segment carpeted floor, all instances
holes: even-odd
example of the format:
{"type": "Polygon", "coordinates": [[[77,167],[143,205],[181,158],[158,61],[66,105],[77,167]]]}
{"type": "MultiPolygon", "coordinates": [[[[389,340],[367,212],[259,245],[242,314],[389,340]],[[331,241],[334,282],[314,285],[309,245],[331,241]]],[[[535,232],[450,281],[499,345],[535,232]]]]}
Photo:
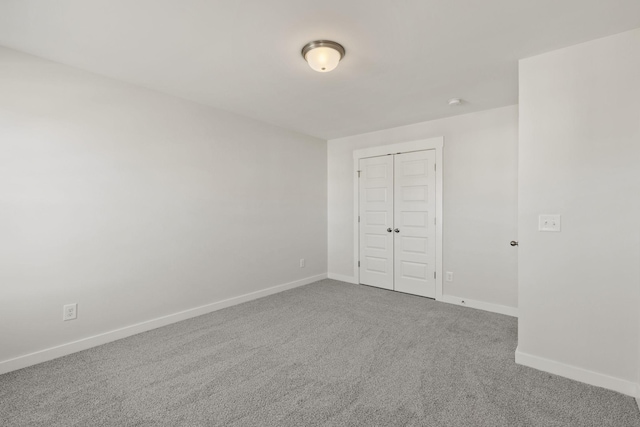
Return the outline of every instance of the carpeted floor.
{"type": "Polygon", "coordinates": [[[5,426],[474,426],[599,426],[640,426],[640,414],[633,398],[514,364],[517,319],[403,294],[327,280],[188,320],[32,367],[0,376],[0,425],[5,426]]]}

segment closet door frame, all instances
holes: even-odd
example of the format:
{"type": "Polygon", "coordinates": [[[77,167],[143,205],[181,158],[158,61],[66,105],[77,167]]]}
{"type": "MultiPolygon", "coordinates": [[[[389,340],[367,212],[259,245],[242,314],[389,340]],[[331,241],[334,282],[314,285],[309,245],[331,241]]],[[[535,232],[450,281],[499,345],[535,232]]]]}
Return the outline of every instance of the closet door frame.
{"type": "Polygon", "coordinates": [[[354,276],[356,283],[360,284],[360,275],[359,260],[360,256],[359,227],[358,217],[359,213],[359,166],[360,160],[365,158],[427,150],[435,150],[436,178],[436,257],[436,300],[441,301],[443,297],[443,279],[442,256],[443,244],[442,240],[443,230],[443,157],[444,137],[436,137],[432,138],[373,147],[353,151],[354,189],[354,230],[353,237],[354,259],[354,276]]]}

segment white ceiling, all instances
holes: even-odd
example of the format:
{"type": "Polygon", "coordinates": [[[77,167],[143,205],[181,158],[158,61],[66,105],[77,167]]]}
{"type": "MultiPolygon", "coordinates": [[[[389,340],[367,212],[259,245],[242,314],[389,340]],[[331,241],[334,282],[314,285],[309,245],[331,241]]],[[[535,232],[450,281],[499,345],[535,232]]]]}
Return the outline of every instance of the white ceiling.
{"type": "Polygon", "coordinates": [[[0,44],[33,54],[326,139],[350,135],[517,103],[517,59],[638,27],[640,27],[640,0],[199,0],[0,0],[0,44]],[[301,46],[314,39],[332,39],[344,45],[348,53],[337,69],[330,73],[312,72],[300,55],[301,46]],[[468,102],[459,108],[447,107],[447,99],[460,96],[468,102]]]}

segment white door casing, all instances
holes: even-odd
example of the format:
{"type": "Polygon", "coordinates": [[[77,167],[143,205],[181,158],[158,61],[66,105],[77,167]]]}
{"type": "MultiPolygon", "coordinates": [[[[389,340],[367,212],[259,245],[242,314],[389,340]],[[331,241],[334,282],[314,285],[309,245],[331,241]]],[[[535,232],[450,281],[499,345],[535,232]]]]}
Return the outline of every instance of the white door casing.
{"type": "Polygon", "coordinates": [[[436,194],[435,183],[435,149],[394,155],[394,290],[402,292],[434,298],[436,294],[435,277],[435,242],[436,238],[435,221],[436,194]]]}
{"type": "Polygon", "coordinates": [[[393,255],[393,234],[392,229],[394,221],[393,216],[393,156],[383,156],[359,160],[359,167],[360,172],[359,183],[360,206],[359,210],[360,248],[360,277],[361,283],[387,289],[393,289],[393,255]]]}

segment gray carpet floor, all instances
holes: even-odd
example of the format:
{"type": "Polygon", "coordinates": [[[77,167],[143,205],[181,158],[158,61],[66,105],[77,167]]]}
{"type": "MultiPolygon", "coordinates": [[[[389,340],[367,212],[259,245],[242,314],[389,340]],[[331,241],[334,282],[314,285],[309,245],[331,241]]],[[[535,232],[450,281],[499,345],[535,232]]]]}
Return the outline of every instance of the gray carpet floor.
{"type": "Polygon", "coordinates": [[[514,364],[517,324],[514,318],[442,303],[423,298],[329,280],[323,281],[205,315],[41,364],[0,376],[0,426],[465,426],[640,426],[640,414],[633,398],[514,364]]]}

